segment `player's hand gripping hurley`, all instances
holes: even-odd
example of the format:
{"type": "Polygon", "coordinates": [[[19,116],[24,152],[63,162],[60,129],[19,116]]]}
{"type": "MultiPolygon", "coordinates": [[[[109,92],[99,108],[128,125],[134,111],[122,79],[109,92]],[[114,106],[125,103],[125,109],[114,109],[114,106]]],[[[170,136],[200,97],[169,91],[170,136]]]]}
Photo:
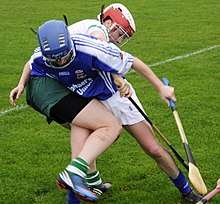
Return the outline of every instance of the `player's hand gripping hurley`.
{"type": "MultiPolygon", "coordinates": [[[[188,176],[190,181],[194,187],[198,192],[198,193],[203,194],[203,195],[207,193],[207,189],[205,184],[199,171],[198,167],[197,167],[190,148],[181,122],[179,115],[176,109],[176,105],[174,101],[170,100],[169,101],[169,106],[173,113],[181,138],[184,148],[185,149],[189,165],[189,171],[188,176]]],[[[162,80],[165,85],[169,85],[169,83],[168,79],[164,78],[162,80]]]]}

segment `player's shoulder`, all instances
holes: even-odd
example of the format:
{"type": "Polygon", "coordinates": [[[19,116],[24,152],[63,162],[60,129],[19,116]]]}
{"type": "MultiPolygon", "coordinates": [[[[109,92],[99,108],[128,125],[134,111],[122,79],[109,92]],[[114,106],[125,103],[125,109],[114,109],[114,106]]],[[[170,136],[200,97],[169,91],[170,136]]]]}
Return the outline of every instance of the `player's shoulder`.
{"type": "Polygon", "coordinates": [[[40,47],[39,47],[35,48],[35,49],[32,55],[32,58],[35,59],[42,57],[42,53],[40,47]]]}
{"type": "Polygon", "coordinates": [[[85,23],[89,25],[90,27],[91,25],[98,26],[102,26],[101,22],[95,19],[85,19],[84,22],[85,23]]]}
{"type": "Polygon", "coordinates": [[[40,47],[37,47],[34,51],[31,57],[30,62],[33,63],[38,63],[43,60],[42,52],[41,51],[40,47]]]}
{"type": "Polygon", "coordinates": [[[77,33],[81,33],[94,36],[102,40],[109,41],[108,33],[107,29],[103,24],[102,26],[101,22],[95,19],[86,19],[75,23],[69,26],[68,27],[69,32],[71,36],[77,33]]]}
{"type": "Polygon", "coordinates": [[[89,19],[85,20],[86,25],[87,23],[88,31],[91,30],[92,30],[96,29],[100,31],[100,30],[104,32],[107,32],[107,28],[99,21],[95,19],[89,19]]]}
{"type": "Polygon", "coordinates": [[[98,25],[101,24],[99,20],[93,19],[83,19],[85,20],[81,20],[85,23],[92,24],[93,23],[98,25]]]}
{"type": "Polygon", "coordinates": [[[86,34],[81,33],[77,33],[73,35],[72,34],[71,38],[73,41],[73,42],[75,45],[79,43],[80,42],[85,42],[83,43],[89,45],[93,44],[94,47],[100,47],[100,46],[104,48],[104,46],[107,50],[108,47],[111,47],[115,49],[119,49],[116,45],[110,42],[105,41],[101,40],[100,40],[96,37],[86,34]]]}
{"type": "Polygon", "coordinates": [[[102,25],[98,20],[94,19],[86,19],[79,21],[70,25],[69,27],[68,25],[68,29],[72,29],[79,26],[82,26],[87,28],[91,26],[91,25],[98,26],[102,25]]]}
{"type": "Polygon", "coordinates": [[[75,46],[76,52],[84,53],[88,55],[96,57],[99,60],[104,60],[107,56],[111,55],[112,57],[116,57],[120,56],[120,50],[117,46],[112,43],[107,42],[96,39],[94,37],[86,35],[81,34],[77,34],[72,37],[75,46]]]}

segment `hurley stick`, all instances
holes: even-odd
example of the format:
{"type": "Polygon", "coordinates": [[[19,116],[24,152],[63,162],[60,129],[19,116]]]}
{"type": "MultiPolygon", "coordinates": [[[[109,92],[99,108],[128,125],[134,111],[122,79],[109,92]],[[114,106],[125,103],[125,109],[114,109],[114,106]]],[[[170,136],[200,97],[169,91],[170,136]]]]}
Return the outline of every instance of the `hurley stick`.
{"type": "MultiPolygon", "coordinates": [[[[174,119],[175,117],[176,124],[178,128],[181,138],[183,144],[187,157],[189,164],[189,171],[188,176],[190,181],[194,187],[198,192],[198,193],[203,194],[203,195],[207,193],[207,189],[202,177],[197,166],[193,157],[192,152],[189,146],[182,124],[178,113],[176,109],[176,105],[174,101],[170,100],[169,101],[169,106],[173,113],[174,119]]],[[[162,80],[165,85],[169,85],[169,83],[168,79],[164,78],[162,80]]]]}

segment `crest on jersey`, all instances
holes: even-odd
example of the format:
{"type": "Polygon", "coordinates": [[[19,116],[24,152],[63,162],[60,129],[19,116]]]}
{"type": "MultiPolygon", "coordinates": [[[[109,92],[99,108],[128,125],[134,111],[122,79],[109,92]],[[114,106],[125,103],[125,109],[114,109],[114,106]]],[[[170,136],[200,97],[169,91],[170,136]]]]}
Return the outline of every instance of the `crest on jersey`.
{"type": "Polygon", "coordinates": [[[76,70],[75,73],[77,79],[82,79],[86,78],[86,75],[83,70],[76,70]]]}

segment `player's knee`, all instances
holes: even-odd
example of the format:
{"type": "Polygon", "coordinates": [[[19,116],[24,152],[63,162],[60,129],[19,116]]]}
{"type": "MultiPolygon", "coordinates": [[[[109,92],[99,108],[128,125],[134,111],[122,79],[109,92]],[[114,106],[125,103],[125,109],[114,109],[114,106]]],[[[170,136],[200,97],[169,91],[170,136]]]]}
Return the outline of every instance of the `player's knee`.
{"type": "Polygon", "coordinates": [[[123,128],[122,127],[121,123],[116,119],[111,127],[112,131],[114,131],[115,135],[116,135],[115,139],[119,136],[122,131],[123,128]]]}
{"type": "Polygon", "coordinates": [[[115,123],[114,125],[109,127],[108,130],[109,131],[111,132],[112,138],[114,140],[116,140],[120,134],[122,130],[122,125],[121,127],[120,123],[115,123]]]}
{"type": "Polygon", "coordinates": [[[122,125],[120,121],[115,117],[111,117],[109,120],[108,127],[108,129],[116,135],[119,135],[121,133],[122,129],[122,125]]]}
{"type": "Polygon", "coordinates": [[[156,145],[151,147],[148,149],[148,153],[151,154],[149,155],[155,159],[159,159],[159,158],[163,157],[163,151],[164,151],[162,147],[158,145],[156,145]]]}
{"type": "Polygon", "coordinates": [[[122,125],[118,122],[120,121],[114,120],[116,121],[112,121],[112,123],[105,127],[105,132],[104,136],[105,135],[103,139],[108,140],[112,142],[116,140],[120,134],[122,130],[122,125]]]}

